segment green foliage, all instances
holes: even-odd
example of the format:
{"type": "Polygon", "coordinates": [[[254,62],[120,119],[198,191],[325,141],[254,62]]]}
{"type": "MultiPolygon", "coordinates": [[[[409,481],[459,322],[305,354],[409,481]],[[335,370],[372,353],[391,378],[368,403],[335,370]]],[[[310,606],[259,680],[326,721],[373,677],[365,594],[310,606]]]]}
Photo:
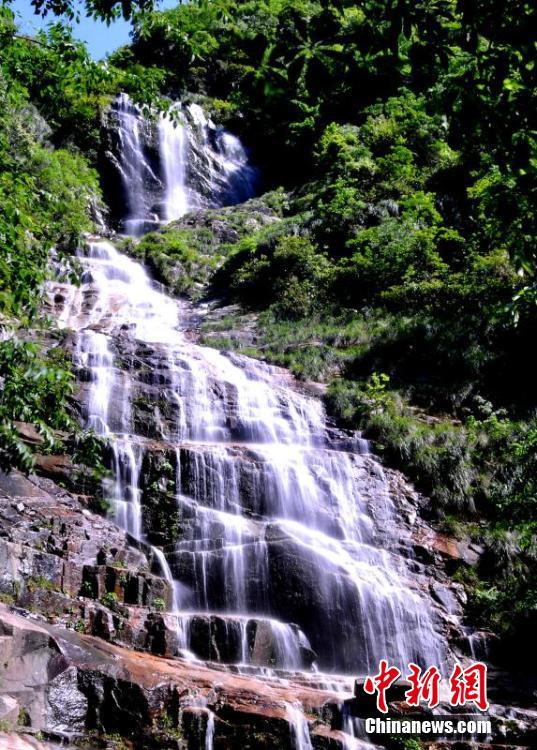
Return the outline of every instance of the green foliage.
{"type": "MultiPolygon", "coordinates": [[[[537,454],[533,441],[534,423],[515,422],[507,418],[504,412],[494,412],[490,403],[483,401],[474,408],[482,414],[480,418],[471,415],[462,422],[431,417],[408,405],[397,392],[388,390],[389,378],[374,373],[368,381],[360,382],[336,379],[330,383],[326,398],[327,408],[345,424],[362,429],[391,463],[407,473],[419,487],[437,502],[437,512],[441,517],[450,509],[462,510],[466,516],[478,509],[496,523],[504,519],[525,524],[532,516],[535,499],[535,487],[532,477],[537,454]],[[518,461],[522,451],[525,462],[518,461]]],[[[525,530],[531,537],[532,528],[525,530]]]]}
{"type": "Polygon", "coordinates": [[[446,228],[428,233],[426,259],[447,239],[435,234],[463,229],[488,252],[506,248],[531,278],[533,222],[531,209],[535,195],[535,138],[529,124],[533,69],[530,27],[536,12],[530,5],[512,2],[506,10],[496,3],[471,10],[455,0],[398,4],[388,14],[384,4],[369,0],[357,7],[351,2],[331,4],[285,0],[276,3],[223,1],[216,3],[190,3],[167,12],[144,15],[138,22],[131,54],[140,63],[165,69],[168,88],[208,92],[235,110],[260,160],[266,157],[265,171],[296,185],[306,176],[315,177],[311,207],[316,211],[314,233],[323,250],[338,254],[358,229],[377,224],[382,201],[407,198],[416,190],[427,192],[431,184],[442,203],[446,228]],[[476,217],[487,217],[477,226],[476,217]]]}
{"type": "Polygon", "coordinates": [[[56,144],[76,143],[88,150],[95,149],[98,136],[98,108],[107,101],[107,92],[113,92],[112,74],[104,65],[92,61],[83,44],[75,41],[69,28],[59,23],[49,25],[47,32],[40,32],[34,40],[18,33],[12,13],[4,6],[0,17],[0,37],[3,43],[0,47],[0,62],[4,76],[15,84],[33,103],[48,123],[47,134],[56,144]]]}
{"type": "Polygon", "coordinates": [[[360,419],[371,416],[376,416],[388,410],[392,405],[392,396],[387,390],[390,380],[389,376],[384,373],[379,374],[375,372],[363,386],[350,386],[350,392],[344,381],[337,380],[332,382],[330,394],[332,406],[336,406],[341,409],[341,417],[350,422],[354,422],[356,418],[360,419]]]}
{"type": "Polygon", "coordinates": [[[414,205],[420,203],[424,210],[421,218],[417,218],[416,212],[404,210],[408,204],[403,203],[401,216],[388,218],[379,225],[358,232],[356,239],[349,244],[349,248],[353,253],[351,258],[339,264],[337,271],[336,288],[341,288],[348,298],[348,304],[353,307],[360,306],[374,298],[375,293],[389,295],[394,287],[418,284],[422,281],[432,282],[449,269],[440,256],[439,247],[442,231],[435,222],[435,211],[430,200],[426,195],[414,195],[412,201],[414,205]],[[432,216],[425,216],[426,208],[430,208],[432,216]]]}
{"type": "MultiPolygon", "coordinates": [[[[153,0],[106,0],[86,0],[83,4],[86,15],[109,23],[114,20],[121,17],[128,19],[140,11],[150,11],[154,5],[153,0]]],[[[64,16],[71,20],[80,19],[80,6],[72,0],[31,0],[36,13],[43,15],[51,14],[57,16],[64,16]]]]}
{"type": "Polygon", "coordinates": [[[44,591],[57,591],[59,590],[58,586],[48,579],[42,576],[35,576],[30,578],[26,582],[26,586],[29,591],[43,590],[44,591]]]}
{"type": "Polygon", "coordinates": [[[205,294],[207,284],[236,243],[262,227],[269,226],[284,214],[285,196],[282,190],[276,190],[239,205],[188,214],[182,219],[171,223],[155,232],[148,233],[139,241],[128,239],[123,242],[123,249],[146,264],[154,276],[174,293],[196,299],[205,294]]]}
{"type": "MultiPolygon", "coordinates": [[[[46,31],[40,31],[34,38],[21,34],[8,3],[0,5],[0,62],[3,77],[28,99],[47,123],[47,134],[54,146],[77,147],[95,164],[101,147],[101,112],[119,91],[126,91],[147,110],[153,105],[164,110],[170,105],[160,94],[164,72],[151,67],[144,68],[132,61],[130,65],[121,69],[106,62],[93,60],[84,44],[74,38],[72,27],[63,20],[48,24],[46,31]]],[[[86,6],[93,7],[92,15],[113,20],[119,9],[119,3],[87,0],[86,6]],[[115,8],[109,15],[107,8],[115,8]]],[[[69,17],[72,4],[69,0],[39,0],[43,12],[52,11],[57,15],[60,10],[69,17]]],[[[124,0],[120,5],[129,16],[135,6],[150,8],[152,2],[124,0]]]]}
{"type": "Polygon", "coordinates": [[[0,76],[0,113],[4,105],[6,114],[0,117],[0,151],[3,166],[0,170],[0,199],[3,209],[0,219],[0,315],[31,319],[35,314],[43,282],[51,276],[51,265],[47,260],[53,246],[60,257],[76,249],[81,233],[92,228],[89,212],[91,201],[99,198],[99,192],[96,175],[81,157],[63,150],[52,151],[36,141],[32,129],[32,118],[39,127],[39,117],[32,110],[24,109],[24,101],[2,90],[2,80],[0,76]]]}
{"type": "Polygon", "coordinates": [[[177,295],[199,296],[199,290],[206,281],[218,262],[218,256],[201,255],[192,244],[192,233],[186,230],[167,228],[161,231],[149,233],[137,244],[131,243],[129,247],[131,253],[146,263],[156,278],[163,282],[177,295]]]}
{"type": "Polygon", "coordinates": [[[104,452],[106,443],[102,436],[97,435],[91,430],[79,430],[73,438],[72,455],[74,463],[80,464],[93,467],[98,474],[99,480],[103,477],[105,472],[104,463],[104,452]]]}
{"type": "Polygon", "coordinates": [[[0,601],[4,604],[9,607],[14,605],[16,601],[16,599],[14,595],[10,593],[5,592],[1,592],[3,593],[0,593],[0,601]]]}
{"type": "MultiPolygon", "coordinates": [[[[76,274],[70,259],[82,241],[83,233],[92,230],[91,208],[101,201],[97,174],[81,154],[69,148],[53,149],[50,140],[66,140],[59,132],[56,117],[69,129],[75,120],[84,132],[88,124],[79,108],[86,102],[81,92],[95,72],[82,46],[70,45],[68,33],[60,27],[51,28],[46,41],[42,37],[35,43],[17,35],[12,12],[3,5],[0,14],[0,194],[0,386],[0,466],[7,471],[14,466],[29,472],[32,466],[32,448],[20,438],[17,422],[34,424],[42,438],[41,451],[47,452],[64,450],[70,436],[78,433],[78,425],[71,417],[69,400],[73,392],[73,381],[68,361],[56,355],[59,349],[45,345],[43,338],[48,325],[41,309],[46,282],[62,274],[74,279],[76,274]],[[50,124],[43,119],[43,111],[52,116],[50,124]]],[[[80,456],[82,463],[91,464],[93,456],[80,456]]]]}
{"type": "Polygon", "coordinates": [[[386,736],[386,744],[387,750],[422,750],[422,745],[418,737],[413,737],[393,735],[386,736]]]}
{"type": "Polygon", "coordinates": [[[160,597],[157,597],[153,600],[152,605],[153,607],[156,611],[161,612],[165,610],[166,608],[166,603],[164,599],[160,597]]]}
{"type": "Polygon", "coordinates": [[[409,229],[413,221],[418,227],[438,225],[442,221],[434,203],[434,196],[422,194],[427,181],[435,173],[455,163],[456,155],[445,141],[445,133],[439,116],[432,116],[427,113],[424,99],[404,90],[400,95],[365,110],[362,126],[332,123],[326,128],[319,141],[316,154],[317,181],[312,195],[301,198],[298,205],[314,209],[317,222],[313,230],[319,242],[333,254],[342,254],[350,239],[357,236],[360,231],[394,215],[399,218],[400,210],[398,201],[403,199],[404,214],[400,217],[409,229]]]}
{"type": "Polygon", "coordinates": [[[90,510],[101,515],[106,515],[110,510],[110,503],[105,494],[105,485],[104,480],[108,478],[110,473],[106,466],[107,439],[97,435],[91,430],[83,430],[77,426],[67,443],[66,447],[72,458],[74,469],[72,483],[76,488],[77,492],[88,496],[88,506],[90,510]]]}
{"type": "Polygon", "coordinates": [[[27,709],[23,707],[21,707],[18,714],[17,725],[21,727],[27,727],[31,726],[31,718],[29,713],[27,709]]]}
{"type": "Polygon", "coordinates": [[[114,592],[106,592],[100,599],[100,603],[105,607],[114,611],[117,607],[119,602],[117,594],[114,592]]]}
{"type": "Polygon", "coordinates": [[[71,373],[42,358],[39,354],[39,349],[35,344],[13,337],[0,343],[0,466],[5,470],[17,465],[29,471],[32,464],[31,450],[21,439],[14,423],[20,421],[33,423],[44,440],[44,449],[51,451],[61,445],[54,430],[73,430],[75,425],[68,412],[68,398],[74,388],[71,373]]]}
{"type": "Polygon", "coordinates": [[[84,597],[93,598],[93,587],[90,581],[83,581],[80,589],[80,593],[79,595],[84,597]]]}
{"type": "Polygon", "coordinates": [[[270,230],[261,232],[259,237],[250,237],[237,244],[237,248],[229,260],[229,265],[232,270],[224,269],[216,283],[222,285],[226,283],[229,276],[229,289],[232,296],[253,307],[265,307],[271,304],[275,315],[284,318],[301,318],[313,313],[321,298],[329,279],[330,267],[328,260],[321,254],[317,253],[311,242],[306,238],[288,235],[278,236],[282,228],[278,227],[276,233],[270,230]]]}
{"type": "Polygon", "coordinates": [[[440,420],[433,421],[409,409],[398,395],[387,391],[387,377],[374,374],[371,379],[363,384],[341,380],[331,382],[327,395],[327,407],[349,425],[360,427],[368,438],[373,439],[376,449],[384,455],[389,463],[405,471],[416,484],[435,501],[438,515],[444,512],[446,507],[461,509],[466,513],[475,509],[475,495],[478,490],[476,484],[480,468],[474,465],[472,452],[474,439],[463,426],[440,420]]]}

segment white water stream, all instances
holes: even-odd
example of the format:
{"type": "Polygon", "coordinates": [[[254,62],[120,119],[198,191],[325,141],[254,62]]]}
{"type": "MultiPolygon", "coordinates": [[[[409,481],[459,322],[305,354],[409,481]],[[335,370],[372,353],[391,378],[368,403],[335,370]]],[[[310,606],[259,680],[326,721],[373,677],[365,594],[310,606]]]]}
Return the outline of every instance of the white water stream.
{"type": "MultiPolygon", "coordinates": [[[[272,653],[267,665],[296,670],[304,667],[304,652],[316,651],[319,668],[358,674],[374,670],[382,657],[401,667],[410,662],[440,665],[443,656],[427,600],[420,592],[404,559],[396,554],[397,519],[380,466],[356,444],[356,451],[342,450],[332,439],[320,400],[300,393],[286,374],[261,362],[196,345],[181,327],[187,307],[155,287],[144,268],[104,240],[91,241],[83,258],[84,282],[80,287],[64,287],[68,301],[59,323],[77,332],[76,364],[87,385],[85,404],[85,424],[111,440],[114,502],[117,523],[137,539],[146,539],[142,466],[146,454],[157,448],[171,451],[175,462],[175,498],[182,526],[174,548],[154,549],[163,576],[171,582],[179,643],[187,651],[191,646],[191,627],[196,618],[215,615],[226,622],[226,638],[239,640],[237,663],[260,664],[272,653]],[[151,439],[135,428],[136,403],[140,396],[155,404],[155,423],[147,426],[151,439]],[[252,646],[251,623],[266,633],[266,650],[252,646]]],[[[189,171],[186,127],[162,118],[159,127],[166,219],[175,218],[191,207],[193,191],[187,183],[189,171]]],[[[120,105],[125,183],[130,188],[125,226],[135,233],[147,210],[144,195],[144,175],[151,167],[143,157],[140,116],[125,99],[120,105]]],[[[244,167],[244,150],[231,135],[221,134],[225,147],[220,153],[219,186],[244,167]]],[[[286,707],[297,750],[312,748],[307,722],[299,707],[286,707]]],[[[208,122],[199,108],[191,110],[192,127],[200,126],[210,151],[208,122]]],[[[211,747],[215,720],[211,713],[206,731],[211,747]]],[[[206,179],[218,183],[209,169],[206,179]]]]}

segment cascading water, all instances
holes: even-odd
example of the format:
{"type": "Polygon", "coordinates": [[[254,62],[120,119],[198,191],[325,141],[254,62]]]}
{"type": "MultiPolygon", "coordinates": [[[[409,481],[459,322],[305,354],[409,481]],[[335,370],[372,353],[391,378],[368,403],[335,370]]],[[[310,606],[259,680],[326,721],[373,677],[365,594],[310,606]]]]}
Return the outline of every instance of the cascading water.
{"type": "MultiPolygon", "coordinates": [[[[357,440],[353,448],[334,439],[319,400],[300,393],[286,372],[243,356],[227,354],[194,344],[180,328],[187,307],[156,288],[142,266],[119,252],[109,241],[92,241],[80,261],[85,271],[81,287],[64,287],[68,305],[59,323],[76,331],[78,344],[75,358],[85,389],[85,423],[111,442],[114,481],[111,488],[118,524],[139,540],[151,536],[146,520],[152,489],[145,484],[144,461],[159,452],[173,465],[177,527],[173,543],[154,554],[164,576],[173,583],[173,608],[181,648],[196,650],[193,628],[204,622],[215,650],[208,657],[244,665],[293,669],[312,668],[358,674],[374,671],[382,657],[403,669],[409,661],[440,665],[445,657],[428,602],[420,590],[422,582],[398,551],[396,517],[381,467],[357,440]],[[141,398],[154,418],[137,419],[137,407],[141,398]]],[[[166,219],[194,205],[187,181],[192,167],[185,126],[162,118],[159,127],[166,219]]],[[[135,176],[132,189],[138,192],[143,167],[139,140],[140,113],[124,110],[123,161],[139,160],[124,171],[135,176]]],[[[311,747],[307,723],[297,706],[288,706],[289,721],[298,750],[311,747]]],[[[190,108],[191,127],[204,132],[206,150],[212,133],[200,109],[190,108]]],[[[240,164],[242,157],[236,143],[223,135],[225,145],[220,158],[240,164]]],[[[136,210],[147,211],[147,200],[132,196],[128,203],[130,222],[136,210]]],[[[217,170],[219,182],[230,186],[233,168],[217,170]]],[[[212,166],[204,171],[205,184],[216,186],[217,182],[212,166]]]]}
{"type": "Polygon", "coordinates": [[[172,110],[170,114],[161,116],[158,128],[160,157],[163,170],[165,191],[163,209],[163,219],[168,222],[179,218],[187,212],[189,208],[188,194],[186,188],[187,135],[185,124],[172,117],[176,110],[172,110]]]}
{"type": "Polygon", "coordinates": [[[294,744],[295,750],[313,750],[313,746],[311,741],[308,723],[301,708],[293,705],[287,705],[286,710],[294,744]]]}
{"type": "Polygon", "coordinates": [[[78,362],[90,383],[87,399],[87,423],[112,439],[115,479],[114,492],[118,522],[134,536],[142,537],[144,506],[140,469],[144,453],[153,447],[133,429],[133,402],[144,386],[117,354],[128,340],[135,348],[143,343],[151,358],[151,371],[142,378],[158,387],[158,399],[169,406],[169,424],[155,436],[172,449],[177,461],[176,499],[183,530],[168,556],[169,568],[183,586],[180,607],[198,611],[261,616],[298,623],[319,656],[319,667],[367,671],[384,657],[401,666],[412,660],[421,663],[439,663],[441,656],[425,600],[409,587],[410,577],[402,560],[379,546],[379,540],[394,523],[391,504],[380,469],[369,456],[337,450],[330,442],[320,401],[299,394],[278,370],[244,357],[226,355],[194,344],[180,331],[181,305],[154,288],[142,267],[117,251],[109,242],[95,242],[81,261],[91,281],[74,291],[68,325],[80,332],[78,362]],[[374,517],[364,494],[374,494],[374,517]]]}
{"type": "Polygon", "coordinates": [[[126,94],[120,94],[115,105],[115,110],[117,114],[117,131],[119,139],[120,157],[117,164],[121,177],[127,210],[123,222],[124,229],[129,234],[136,236],[152,228],[158,221],[158,216],[151,208],[148,199],[148,185],[161,188],[162,184],[145,153],[143,130],[145,123],[141,115],[139,108],[134,105],[126,94]]]}
{"type": "Polygon", "coordinates": [[[205,750],[212,750],[213,746],[214,738],[214,713],[211,711],[208,712],[205,739],[204,746],[205,744],[205,750]]]}
{"type": "Polygon", "coordinates": [[[127,234],[138,236],[166,222],[178,219],[190,210],[234,204],[247,200],[253,195],[258,173],[249,163],[246,151],[238,138],[224,129],[216,127],[197,104],[173,104],[168,113],[161,115],[152,122],[144,119],[140,108],[125,94],[120,94],[113,108],[118,154],[114,161],[119,173],[125,199],[126,215],[122,216],[122,228],[127,234]]]}

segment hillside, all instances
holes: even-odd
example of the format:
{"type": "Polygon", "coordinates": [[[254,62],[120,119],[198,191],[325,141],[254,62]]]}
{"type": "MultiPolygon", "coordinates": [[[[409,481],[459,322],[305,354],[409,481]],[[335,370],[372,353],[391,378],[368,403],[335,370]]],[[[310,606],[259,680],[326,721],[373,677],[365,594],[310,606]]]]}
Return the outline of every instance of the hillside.
{"type": "MultiPolygon", "coordinates": [[[[133,22],[133,40],[102,64],[74,39],[64,13],[71,5],[40,4],[55,23],[34,38],[20,33],[8,2],[0,7],[0,462],[3,633],[26,632],[23,616],[39,621],[29,643],[49,639],[42,683],[32,699],[0,689],[0,732],[46,732],[38,741],[59,742],[71,732],[46,682],[76,673],[80,714],[73,741],[85,747],[179,749],[288,746],[299,750],[358,747],[358,730],[346,714],[351,676],[363,678],[384,655],[400,662],[482,658],[489,664],[489,687],[496,705],[492,743],[531,748],[536,732],[531,706],[536,687],[533,636],[537,619],[537,424],[532,347],[537,316],[535,228],[536,173],[534,8],[518,0],[504,4],[447,0],[389,3],[304,0],[208,0],[160,12],[147,3],[122,6],[133,22]],[[107,689],[126,712],[129,689],[136,695],[136,729],[105,714],[107,689]],[[64,637],[73,645],[61,670],[52,667],[64,637]],[[160,697],[158,671],[171,691],[160,697]],[[89,668],[98,651],[100,675],[89,668]],[[124,672],[109,665],[124,658],[124,672]]],[[[111,20],[119,5],[88,2],[88,10],[111,20]]],[[[415,749],[418,739],[387,738],[388,750],[415,749]]]]}

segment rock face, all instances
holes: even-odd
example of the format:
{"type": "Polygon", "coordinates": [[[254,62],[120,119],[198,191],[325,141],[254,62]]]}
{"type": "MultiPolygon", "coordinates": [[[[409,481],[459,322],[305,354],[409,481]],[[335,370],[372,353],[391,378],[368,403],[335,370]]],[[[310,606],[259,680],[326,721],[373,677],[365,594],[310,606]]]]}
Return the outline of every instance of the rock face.
{"type": "MultiPolygon", "coordinates": [[[[228,748],[238,747],[293,748],[287,713],[290,702],[299,700],[312,720],[321,730],[318,747],[337,746],[338,732],[330,728],[329,717],[337,712],[338,697],[331,691],[297,681],[284,685],[276,680],[262,680],[213,670],[201,664],[155,657],[122,649],[94,638],[48,625],[38,625],[20,616],[11,614],[0,604],[0,644],[2,656],[0,697],[4,708],[4,724],[14,724],[20,734],[39,731],[52,740],[82,737],[125,738],[133,749],[205,748],[209,722],[213,727],[215,747],[228,748]],[[21,726],[20,715],[25,717],[25,728],[21,726]]],[[[27,738],[28,747],[53,747],[36,743],[27,738]]]]}

